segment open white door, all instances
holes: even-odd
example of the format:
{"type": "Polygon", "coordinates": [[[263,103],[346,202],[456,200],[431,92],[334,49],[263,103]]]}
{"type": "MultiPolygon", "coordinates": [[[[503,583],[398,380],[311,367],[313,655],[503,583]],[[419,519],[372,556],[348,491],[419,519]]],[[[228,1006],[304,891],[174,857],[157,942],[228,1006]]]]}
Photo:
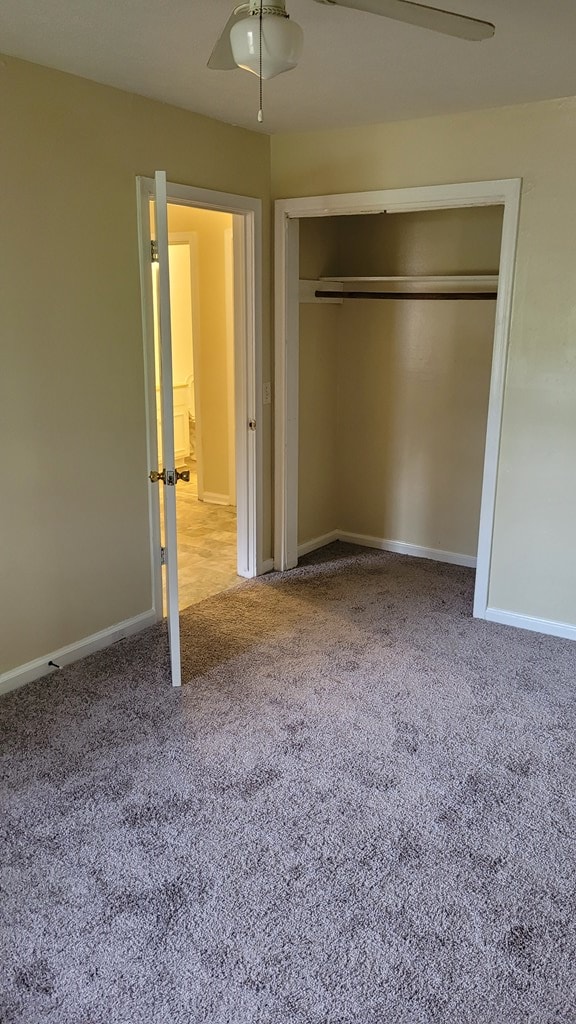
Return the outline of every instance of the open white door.
{"type": "Polygon", "coordinates": [[[162,484],[164,521],[161,525],[159,493],[154,485],[149,501],[153,605],[159,617],[161,606],[167,607],[172,660],[173,684],[179,686],[181,677],[178,611],[178,583],[175,482],[189,477],[189,472],[178,474],[175,469],[175,444],[177,434],[174,430],[170,325],[170,284],[167,228],[169,203],[233,215],[233,352],[236,449],[236,488],[238,553],[237,574],[249,578],[272,570],[272,560],[263,558],[264,511],[262,490],[263,462],[262,423],[264,419],[264,392],[267,405],[271,400],[271,384],[263,388],[261,348],[262,320],[262,218],[261,200],[166,182],[166,174],[157,172],[155,178],[139,177],[137,183],[140,235],[140,248],[149,460],[153,478],[162,484]],[[161,552],[162,546],[167,570],[163,598],[161,552]],[[155,201],[155,227],[151,234],[150,203],[155,201]],[[154,288],[150,272],[151,242],[153,243],[154,288]],[[161,405],[160,444],[156,410],[161,405]],[[160,347],[160,359],[155,358],[160,347]]]}
{"type": "Polygon", "coordinates": [[[180,631],[179,618],[176,501],[175,488],[179,478],[186,478],[187,473],[177,473],[175,466],[172,354],[169,263],[166,173],[158,170],[155,174],[154,189],[156,236],[156,259],[158,267],[158,287],[157,291],[159,312],[158,321],[160,359],[159,366],[161,405],[161,448],[163,465],[150,473],[150,480],[163,486],[164,540],[166,579],[166,603],[170,653],[172,685],[178,688],[181,684],[180,631]]]}

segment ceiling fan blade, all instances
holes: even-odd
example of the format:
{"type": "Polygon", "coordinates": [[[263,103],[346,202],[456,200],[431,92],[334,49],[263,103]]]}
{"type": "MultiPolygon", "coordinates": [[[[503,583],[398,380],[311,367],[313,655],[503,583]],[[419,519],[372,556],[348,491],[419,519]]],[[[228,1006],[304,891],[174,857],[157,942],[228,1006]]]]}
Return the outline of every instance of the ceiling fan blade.
{"type": "Polygon", "coordinates": [[[244,3],[234,9],[214,47],[207,64],[210,69],[219,70],[237,70],[238,66],[234,60],[230,40],[230,32],[234,24],[243,18],[249,9],[249,3],[244,3]]]}
{"type": "Polygon", "coordinates": [[[318,3],[340,6],[383,16],[395,20],[415,25],[433,31],[473,41],[478,41],[493,37],[496,27],[491,23],[405,0],[314,0],[318,3]]]}

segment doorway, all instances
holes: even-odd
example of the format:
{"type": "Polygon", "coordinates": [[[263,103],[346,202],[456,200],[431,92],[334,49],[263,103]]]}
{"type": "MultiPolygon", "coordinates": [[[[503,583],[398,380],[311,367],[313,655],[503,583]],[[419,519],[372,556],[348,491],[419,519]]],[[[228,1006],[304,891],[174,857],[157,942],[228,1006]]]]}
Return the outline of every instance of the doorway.
{"type": "MultiPolygon", "coordinates": [[[[234,254],[232,214],[170,202],[167,208],[169,255],[175,467],[185,475],[176,493],[178,552],[178,594],[180,610],[230,588],[239,582],[236,498],[235,379],[234,350],[234,254]]],[[[163,464],[161,445],[160,358],[157,281],[154,276],[155,338],[155,379],[159,464],[163,464]]]]}
{"type": "MultiPolygon", "coordinates": [[[[503,207],[502,227],[496,295],[494,344],[489,377],[489,391],[482,476],[480,518],[476,564],[474,616],[487,618],[490,567],[505,376],[519,214],[520,180],[512,180],[388,190],[376,192],[280,200],[276,202],[275,253],[276,277],[276,409],[275,432],[276,472],[275,568],[282,570],[296,565],[298,558],[299,474],[299,380],[300,302],[318,301],[367,300],[366,291],[373,291],[372,299],[399,298],[389,292],[406,290],[436,292],[439,288],[464,292],[459,298],[479,298],[467,294],[471,287],[487,293],[495,287],[490,275],[459,277],[445,268],[440,277],[418,277],[386,276],[386,271],[371,271],[372,277],[354,269],[341,270],[324,281],[300,281],[300,222],[310,218],[343,218],[383,214],[396,214],[492,206],[503,207]]],[[[413,554],[423,553],[410,544],[392,546],[388,540],[373,545],[374,537],[356,537],[357,542],[413,554]]],[[[354,415],[363,417],[365,410],[362,404],[356,404],[354,415]]],[[[428,298],[445,298],[431,293],[428,298]]],[[[436,552],[444,557],[450,552],[436,552]]]]}

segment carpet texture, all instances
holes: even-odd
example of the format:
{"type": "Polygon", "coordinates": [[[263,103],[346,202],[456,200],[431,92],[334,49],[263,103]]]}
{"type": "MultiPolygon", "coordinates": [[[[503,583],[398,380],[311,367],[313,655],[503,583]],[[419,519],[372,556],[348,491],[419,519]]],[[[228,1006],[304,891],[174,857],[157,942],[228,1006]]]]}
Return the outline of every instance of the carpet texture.
{"type": "Polygon", "coordinates": [[[1,700],[3,789],[1,1024],[553,1024],[574,1024],[576,1017],[574,772],[576,647],[570,643],[472,620],[472,571],[394,555],[334,545],[286,577],[270,576],[204,602],[183,614],[186,688],[177,693],[168,686],[165,629],[154,628],[1,700]]]}

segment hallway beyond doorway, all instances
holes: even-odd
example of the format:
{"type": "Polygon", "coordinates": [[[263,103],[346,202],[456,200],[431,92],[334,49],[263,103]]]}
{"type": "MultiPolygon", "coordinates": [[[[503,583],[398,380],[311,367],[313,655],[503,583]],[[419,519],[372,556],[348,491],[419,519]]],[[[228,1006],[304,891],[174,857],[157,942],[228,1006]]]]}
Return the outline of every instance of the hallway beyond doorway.
{"type": "Polygon", "coordinates": [[[220,506],[199,501],[197,494],[197,473],[195,460],[187,460],[186,466],[190,471],[190,483],[177,489],[177,525],[179,560],[179,606],[180,610],[230,588],[242,581],[236,570],[237,557],[236,550],[237,542],[236,509],[229,506],[220,506]]]}
{"type": "MultiPolygon", "coordinates": [[[[187,459],[184,466],[190,473],[190,482],[178,485],[176,513],[177,521],[177,537],[179,557],[178,580],[179,611],[183,611],[190,606],[229,589],[241,582],[242,578],[237,573],[237,519],[236,508],[199,501],[197,489],[197,466],[195,460],[187,459]]],[[[166,605],[165,576],[163,582],[163,601],[166,605]]],[[[161,492],[160,498],[161,512],[163,496],[161,492]]]]}

